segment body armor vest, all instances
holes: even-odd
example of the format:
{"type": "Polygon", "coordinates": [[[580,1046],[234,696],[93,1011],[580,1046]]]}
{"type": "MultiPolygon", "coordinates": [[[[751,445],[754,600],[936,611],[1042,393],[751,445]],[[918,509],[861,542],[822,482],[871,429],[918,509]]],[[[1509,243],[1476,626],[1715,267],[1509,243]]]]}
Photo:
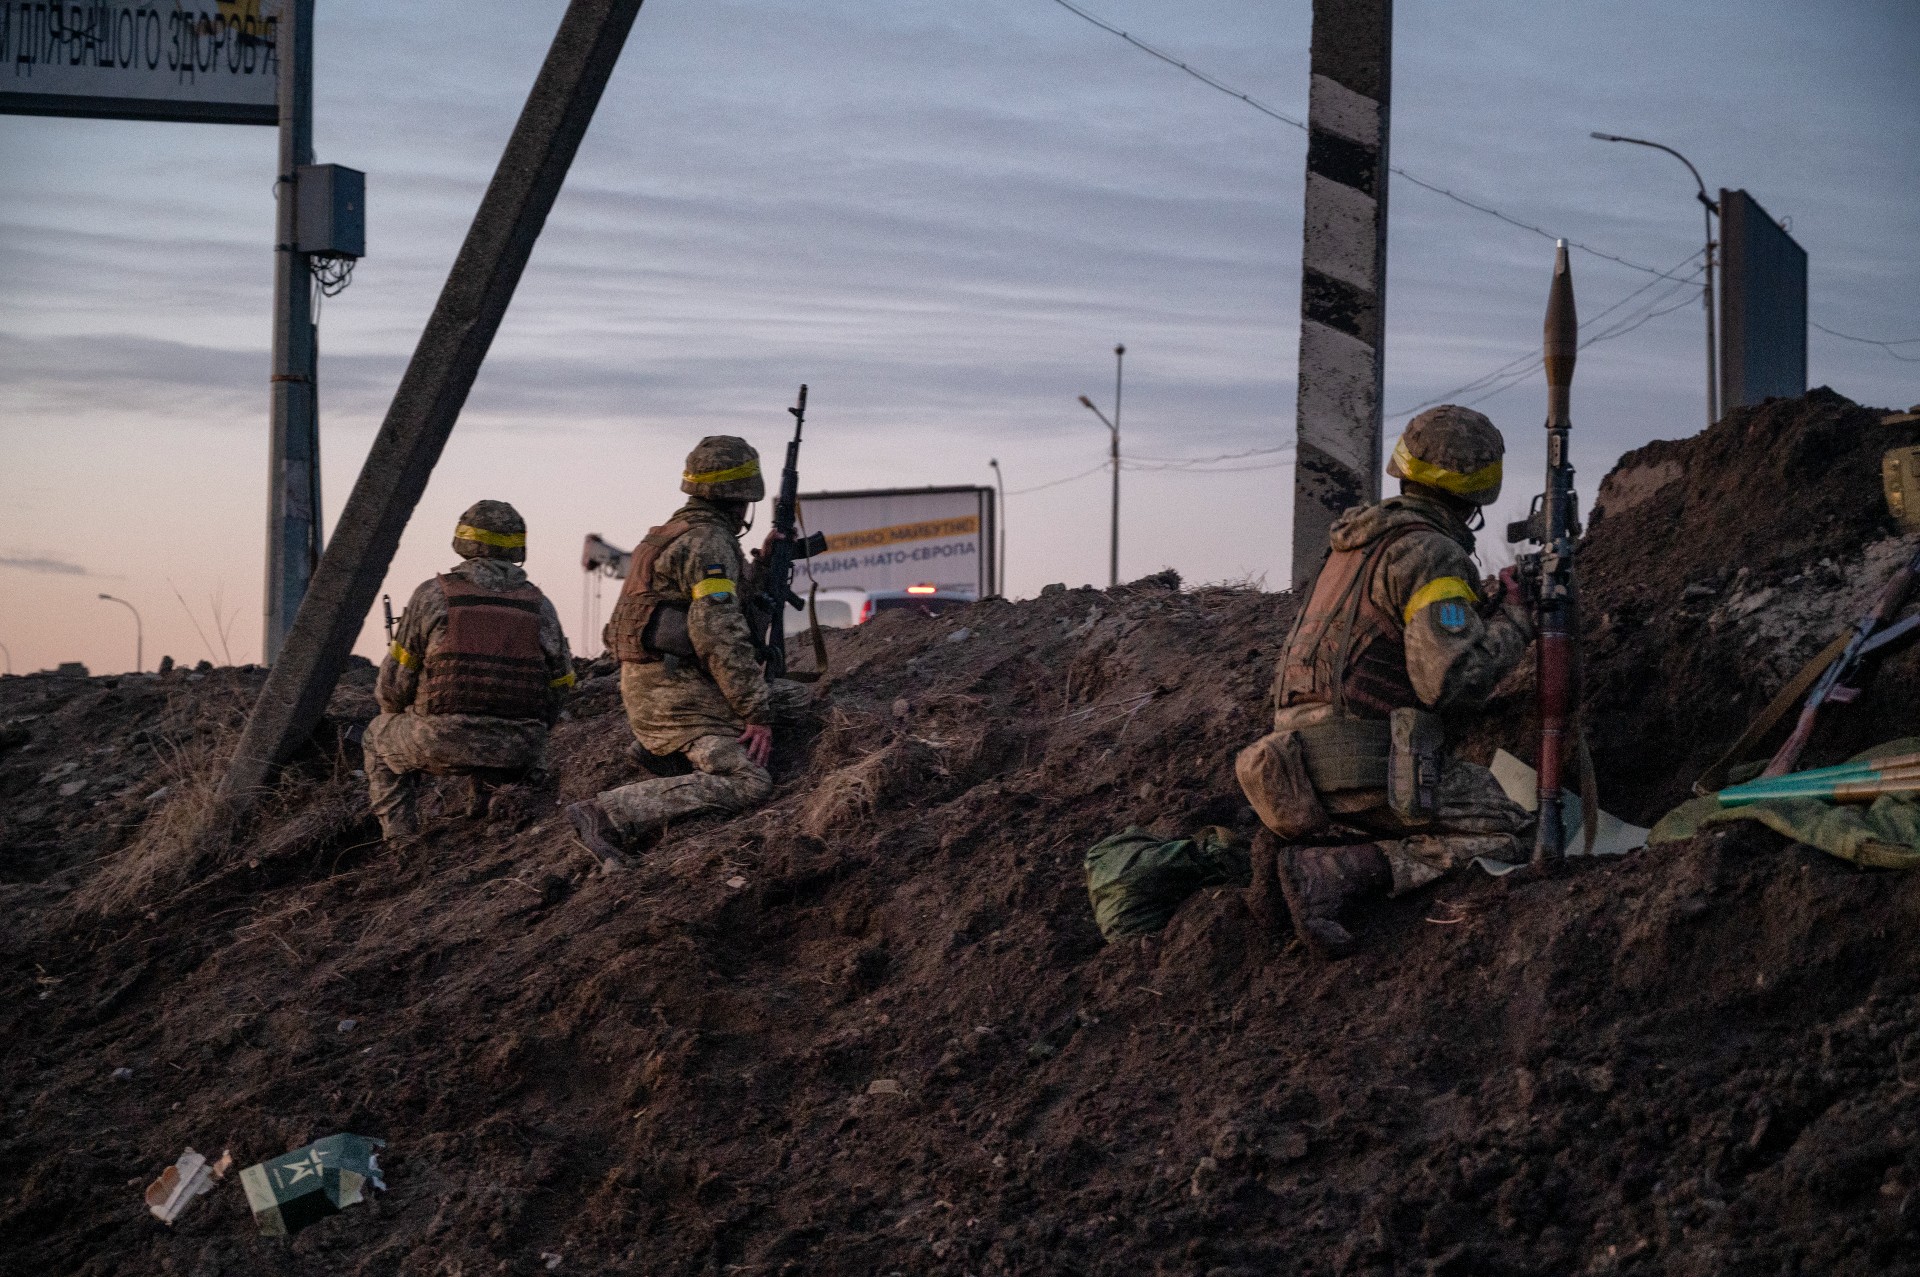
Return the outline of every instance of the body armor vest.
{"type": "Polygon", "coordinates": [[[671,598],[654,589],[654,570],[659,557],[670,544],[692,529],[693,524],[686,520],[676,520],[650,530],[633,553],[628,575],[612,614],[603,630],[603,642],[608,652],[622,663],[653,663],[662,660],[662,656],[649,650],[645,641],[648,627],[657,609],[665,602],[690,603],[690,599],[671,598]]]}
{"type": "Polygon", "coordinates": [[[1387,719],[1394,709],[1422,705],[1407,675],[1403,621],[1378,607],[1371,598],[1371,580],[1389,545],[1416,528],[1405,524],[1358,548],[1333,551],[1320,571],[1312,593],[1289,635],[1277,697],[1278,708],[1326,703],[1353,717],[1387,719]]]}
{"type": "Polygon", "coordinates": [[[548,708],[549,684],[546,660],[540,641],[541,592],[529,582],[506,592],[487,591],[455,575],[439,576],[447,606],[447,625],[424,656],[419,705],[422,714],[465,714],[511,719],[544,719],[548,708]]]}

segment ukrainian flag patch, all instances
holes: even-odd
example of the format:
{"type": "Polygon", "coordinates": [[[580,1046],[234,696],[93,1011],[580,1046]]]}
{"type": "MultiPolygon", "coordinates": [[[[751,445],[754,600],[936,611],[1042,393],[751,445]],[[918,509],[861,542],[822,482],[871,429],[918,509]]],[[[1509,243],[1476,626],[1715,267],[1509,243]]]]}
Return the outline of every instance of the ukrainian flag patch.
{"type": "Polygon", "coordinates": [[[1469,614],[1463,603],[1449,599],[1439,604],[1436,611],[1436,621],[1441,630],[1450,634],[1464,633],[1468,625],[1469,614]]]}

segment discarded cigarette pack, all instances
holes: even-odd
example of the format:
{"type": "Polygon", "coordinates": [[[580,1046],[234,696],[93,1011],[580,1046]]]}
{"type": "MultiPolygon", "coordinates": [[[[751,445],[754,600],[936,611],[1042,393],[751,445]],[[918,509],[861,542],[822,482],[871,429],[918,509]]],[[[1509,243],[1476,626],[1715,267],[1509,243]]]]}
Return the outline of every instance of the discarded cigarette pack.
{"type": "Polygon", "coordinates": [[[241,1181],[263,1236],[291,1235],[308,1225],[363,1200],[362,1188],[367,1182],[384,1191],[375,1152],[386,1145],[382,1139],[339,1133],[241,1171],[241,1181]]]}

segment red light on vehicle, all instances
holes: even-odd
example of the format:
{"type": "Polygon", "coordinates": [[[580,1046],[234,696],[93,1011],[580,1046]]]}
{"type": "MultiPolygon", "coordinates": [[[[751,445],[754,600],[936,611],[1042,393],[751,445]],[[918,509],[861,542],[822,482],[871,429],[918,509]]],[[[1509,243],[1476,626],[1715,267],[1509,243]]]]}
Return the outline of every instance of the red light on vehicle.
{"type": "Polygon", "coordinates": [[[907,587],[906,593],[914,595],[929,595],[937,593],[937,587],[933,585],[914,585],[907,587]]]}
{"type": "Polygon", "coordinates": [[[856,624],[864,624],[870,620],[874,611],[874,605],[873,600],[869,598],[863,602],[860,614],[856,624]]]}

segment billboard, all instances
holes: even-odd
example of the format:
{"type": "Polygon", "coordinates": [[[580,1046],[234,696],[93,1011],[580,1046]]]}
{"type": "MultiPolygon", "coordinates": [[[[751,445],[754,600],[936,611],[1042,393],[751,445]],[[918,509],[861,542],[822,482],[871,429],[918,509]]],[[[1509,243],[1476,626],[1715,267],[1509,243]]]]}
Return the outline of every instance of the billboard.
{"type": "Polygon", "coordinates": [[[150,0],[146,3],[63,2],[59,0],[0,0],[0,113],[271,125],[278,124],[276,31],[283,0],[150,0]]]}
{"type": "Polygon", "coordinates": [[[992,549],[997,525],[992,487],[955,486],[799,494],[799,520],[804,531],[826,534],[829,551],[797,565],[796,587],[803,595],[809,579],[824,588],[900,589],[926,583],[950,590],[973,590],[982,598],[998,592],[992,549]]]}
{"type": "Polygon", "coordinates": [[[1759,402],[1768,397],[1795,397],[1805,393],[1807,377],[1807,252],[1744,191],[1721,190],[1720,199],[1723,276],[1720,293],[1720,366],[1722,411],[1759,402]]]}

